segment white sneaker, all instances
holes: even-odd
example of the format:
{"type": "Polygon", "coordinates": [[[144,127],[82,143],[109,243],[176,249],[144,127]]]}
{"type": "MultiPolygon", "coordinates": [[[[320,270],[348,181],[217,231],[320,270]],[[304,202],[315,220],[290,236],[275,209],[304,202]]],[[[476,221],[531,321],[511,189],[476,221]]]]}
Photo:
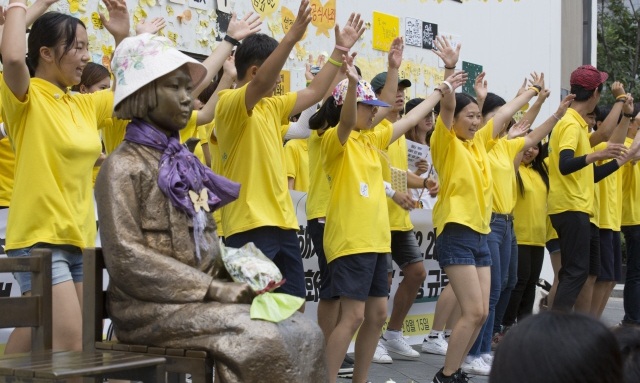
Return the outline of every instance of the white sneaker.
{"type": "Polygon", "coordinates": [[[381,341],[387,351],[396,354],[398,354],[407,358],[416,359],[420,357],[420,354],[410,346],[407,342],[403,336],[399,338],[385,340],[387,339],[382,338],[381,341]]]}
{"type": "Polygon", "coordinates": [[[490,353],[483,353],[485,354],[481,354],[480,358],[481,357],[487,366],[491,367],[494,359],[494,356],[490,353]]]}
{"type": "Polygon", "coordinates": [[[382,338],[378,343],[374,354],[372,362],[382,364],[390,364],[394,361],[392,359],[389,355],[385,347],[382,343],[382,338]]]}
{"type": "Polygon", "coordinates": [[[437,338],[430,338],[427,336],[424,340],[422,346],[422,352],[433,354],[442,355],[446,355],[448,347],[448,342],[444,338],[442,334],[439,334],[437,338]]]}
{"type": "Polygon", "coordinates": [[[468,363],[466,361],[462,363],[461,370],[469,374],[488,376],[491,370],[491,367],[487,365],[481,357],[476,357],[468,363]]]}

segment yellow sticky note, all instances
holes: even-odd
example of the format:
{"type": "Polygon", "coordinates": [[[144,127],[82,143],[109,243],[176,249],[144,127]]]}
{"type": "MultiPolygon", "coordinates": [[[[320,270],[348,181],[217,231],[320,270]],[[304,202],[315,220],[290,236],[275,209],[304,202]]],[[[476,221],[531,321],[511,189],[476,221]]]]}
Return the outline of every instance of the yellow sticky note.
{"type": "Polygon", "coordinates": [[[166,7],[167,16],[171,17],[172,16],[174,15],[174,10],[172,6],[168,5],[166,7]]]}
{"type": "MultiPolygon", "coordinates": [[[[281,19],[282,29],[285,34],[288,32],[294,22],[296,17],[291,10],[284,6],[282,6],[281,11],[281,19]]],[[[305,33],[301,39],[303,41],[306,37],[306,30],[305,33]]],[[[270,28],[274,34],[277,33],[275,30],[270,28]]]]}
{"type": "Polygon", "coordinates": [[[373,48],[377,50],[388,52],[392,42],[399,34],[400,28],[399,17],[374,11],[373,14],[373,48]]]}
{"type": "Polygon", "coordinates": [[[69,0],[69,11],[72,13],[77,13],[79,9],[80,5],[79,0],[69,0]]]}
{"type": "Polygon", "coordinates": [[[312,19],[311,24],[317,28],[316,35],[324,34],[326,37],[330,37],[329,30],[334,27],[335,23],[336,9],[336,0],[328,0],[323,6],[319,0],[311,0],[311,11],[312,19]]]}
{"type": "Polygon", "coordinates": [[[272,14],[277,10],[279,6],[280,0],[251,0],[254,10],[264,18],[272,14]]]}
{"type": "Polygon", "coordinates": [[[174,32],[170,31],[168,31],[167,35],[168,39],[172,41],[174,44],[178,44],[177,43],[178,34],[174,32]]]}
{"type": "Polygon", "coordinates": [[[274,93],[275,96],[283,95],[289,92],[290,92],[290,72],[287,70],[282,70],[280,73],[280,81],[278,84],[274,93]]]}
{"type": "Polygon", "coordinates": [[[97,30],[101,29],[105,28],[104,27],[100,18],[98,12],[93,12],[91,15],[91,21],[93,25],[93,28],[97,30]]]}

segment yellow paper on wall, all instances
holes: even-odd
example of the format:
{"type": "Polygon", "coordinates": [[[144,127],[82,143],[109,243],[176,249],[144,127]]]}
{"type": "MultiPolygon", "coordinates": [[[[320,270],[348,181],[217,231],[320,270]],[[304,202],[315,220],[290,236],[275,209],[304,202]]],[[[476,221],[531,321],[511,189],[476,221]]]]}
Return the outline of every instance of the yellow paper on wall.
{"type": "Polygon", "coordinates": [[[310,1],[312,19],[311,24],[317,28],[316,35],[324,34],[326,37],[330,37],[329,30],[333,28],[335,24],[336,8],[336,4],[335,0],[329,0],[323,5],[320,0],[312,0],[310,1]]]}
{"type": "Polygon", "coordinates": [[[274,93],[274,95],[278,96],[283,95],[289,92],[290,92],[290,71],[286,70],[282,70],[280,73],[280,83],[278,84],[274,93]]]}
{"type": "Polygon", "coordinates": [[[377,50],[388,52],[390,48],[392,41],[399,35],[400,31],[399,26],[400,26],[399,17],[374,11],[373,14],[373,48],[377,50]]]}
{"type": "Polygon", "coordinates": [[[254,9],[263,19],[273,13],[277,10],[279,6],[280,0],[251,0],[254,9]]]}

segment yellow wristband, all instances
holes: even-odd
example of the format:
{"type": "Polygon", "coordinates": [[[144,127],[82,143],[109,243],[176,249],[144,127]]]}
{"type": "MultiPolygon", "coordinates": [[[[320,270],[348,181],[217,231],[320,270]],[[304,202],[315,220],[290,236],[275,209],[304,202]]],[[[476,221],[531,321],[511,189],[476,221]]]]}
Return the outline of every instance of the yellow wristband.
{"type": "Polygon", "coordinates": [[[626,101],[627,97],[626,94],[622,94],[624,95],[620,95],[616,97],[616,100],[621,99],[625,99],[626,101]]]}
{"type": "Polygon", "coordinates": [[[539,94],[540,92],[540,90],[537,90],[539,89],[533,86],[532,86],[527,89],[529,90],[533,90],[537,93],[535,94],[539,94]]]}
{"type": "Polygon", "coordinates": [[[335,60],[330,57],[329,56],[328,61],[329,63],[337,67],[342,67],[343,63],[335,60]]]}

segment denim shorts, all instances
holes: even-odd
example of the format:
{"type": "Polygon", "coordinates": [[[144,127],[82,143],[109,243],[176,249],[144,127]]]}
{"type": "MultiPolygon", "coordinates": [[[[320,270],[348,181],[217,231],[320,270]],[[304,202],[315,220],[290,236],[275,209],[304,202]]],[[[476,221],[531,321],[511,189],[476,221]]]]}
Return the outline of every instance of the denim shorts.
{"type": "Polygon", "coordinates": [[[466,226],[455,223],[447,223],[442,231],[436,239],[436,246],[440,268],[443,268],[454,265],[473,265],[477,267],[484,267],[491,266],[492,261],[487,239],[489,235],[479,233],[466,226]]]}
{"type": "Polygon", "coordinates": [[[397,264],[400,269],[404,269],[407,266],[413,263],[422,262],[423,260],[416,237],[412,229],[408,231],[391,231],[391,254],[393,261],[397,264]]]}
{"type": "MultiPolygon", "coordinates": [[[[68,245],[37,244],[33,246],[19,249],[7,250],[7,257],[25,257],[30,255],[31,250],[39,248],[48,248],[52,250],[52,284],[55,285],[71,280],[75,283],[79,283],[83,282],[83,261],[81,249],[77,247],[68,245]]],[[[13,274],[20,287],[22,294],[31,291],[31,273],[27,272],[14,272],[13,274]]]]}
{"type": "Polygon", "coordinates": [[[328,264],[331,277],[331,293],[333,297],[344,297],[360,301],[366,301],[368,297],[387,297],[389,292],[388,286],[387,267],[387,253],[363,253],[359,254],[347,255],[335,259],[328,264]]]}

